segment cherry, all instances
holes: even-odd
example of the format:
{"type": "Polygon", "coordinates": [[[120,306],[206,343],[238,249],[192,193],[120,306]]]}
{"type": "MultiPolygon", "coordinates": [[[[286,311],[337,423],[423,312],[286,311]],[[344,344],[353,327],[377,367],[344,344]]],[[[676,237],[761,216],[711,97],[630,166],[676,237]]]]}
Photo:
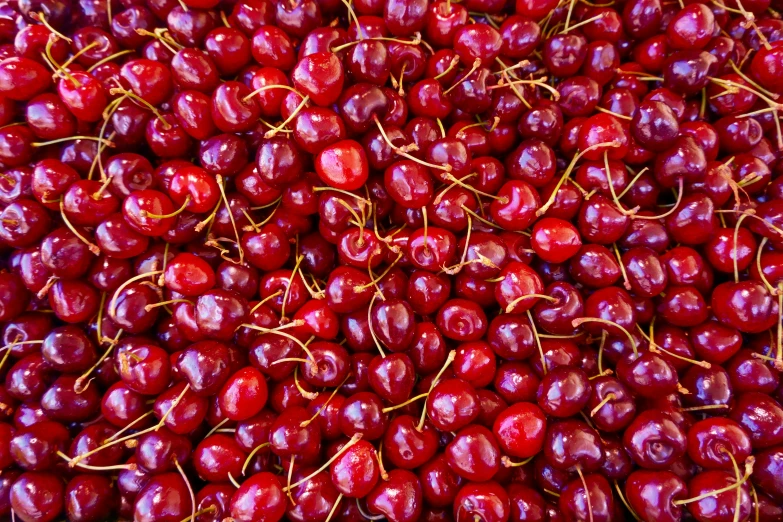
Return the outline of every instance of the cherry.
{"type": "Polygon", "coordinates": [[[464,481],[460,476],[456,474],[448,464],[445,455],[441,453],[419,468],[418,472],[418,476],[422,485],[422,489],[423,497],[428,504],[435,507],[446,507],[452,504],[459,490],[464,483],[464,481]]]}
{"type": "Polygon", "coordinates": [[[500,463],[500,453],[498,445],[491,431],[482,426],[472,425],[461,430],[455,435],[454,439],[447,447],[445,453],[449,466],[459,475],[468,480],[482,482],[491,479],[499,469],[500,463]]]}
{"type": "Polygon", "coordinates": [[[570,417],[576,414],[586,405],[591,393],[591,389],[587,375],[580,369],[561,366],[547,372],[541,381],[537,394],[538,404],[546,414],[556,417],[570,417]]]}
{"type": "Polygon", "coordinates": [[[670,471],[658,471],[636,470],[627,479],[625,489],[625,494],[631,508],[643,519],[667,521],[671,522],[682,519],[682,508],[672,502],[687,498],[686,484],[682,479],[670,471]]]}
{"type": "Polygon", "coordinates": [[[712,306],[717,318],[725,325],[747,333],[757,333],[771,327],[778,315],[777,305],[771,297],[765,287],[756,281],[745,281],[736,283],[729,282],[718,285],[712,293],[712,306]]]}
{"type": "Polygon", "coordinates": [[[26,427],[19,427],[8,443],[8,451],[15,464],[25,470],[32,471],[48,471],[61,461],[56,452],[65,450],[70,437],[66,429],[61,423],[45,420],[26,427]]]}
{"type": "MultiPolygon", "coordinates": [[[[732,490],[710,495],[709,500],[703,499],[687,504],[688,509],[696,518],[712,518],[720,520],[735,516],[735,510],[739,512],[739,517],[750,516],[751,510],[751,503],[749,489],[746,484],[742,483],[736,493],[732,490]],[[739,493],[739,508],[736,502],[739,493]]],[[[734,473],[723,471],[711,470],[697,474],[688,484],[688,494],[690,499],[712,491],[716,488],[720,489],[724,487],[734,485],[736,481],[734,473]]]]}
{"type": "Polygon", "coordinates": [[[546,418],[542,410],[533,404],[521,402],[513,405],[500,412],[493,425],[493,432],[503,452],[514,457],[525,458],[531,457],[537,454],[543,446],[546,429],[546,418]]]}
{"type": "Polygon", "coordinates": [[[419,519],[423,505],[421,485],[416,475],[409,471],[401,469],[390,470],[387,478],[378,483],[368,495],[366,501],[368,509],[371,513],[386,515],[387,519],[402,522],[411,522],[419,519]]]}
{"type": "Polygon", "coordinates": [[[531,237],[531,246],[540,258],[550,263],[561,263],[573,257],[583,245],[577,229],[566,221],[560,219],[547,217],[540,220],[534,225],[531,237]]]}
{"type": "Polygon", "coordinates": [[[765,448],[779,444],[783,437],[783,432],[776,423],[778,418],[783,418],[783,409],[775,400],[764,394],[757,392],[748,392],[738,396],[736,402],[732,408],[729,417],[743,427],[751,439],[754,448],[765,448]]]}
{"type": "Polygon", "coordinates": [[[614,500],[609,482],[600,474],[595,473],[586,475],[570,482],[561,492],[558,504],[565,517],[575,519],[612,520],[615,513],[614,500]]]}
{"type": "Polygon", "coordinates": [[[677,459],[684,455],[686,450],[686,435],[667,412],[662,411],[648,410],[639,414],[631,423],[626,430],[623,439],[624,444],[628,450],[631,457],[638,465],[647,469],[666,469],[677,459]]]}
{"type": "Polygon", "coordinates": [[[712,469],[733,469],[731,459],[727,456],[731,454],[739,463],[751,455],[751,440],[740,425],[730,419],[722,418],[714,418],[700,421],[693,425],[688,432],[688,454],[695,463],[705,468],[712,469]]]}
{"type": "Polygon", "coordinates": [[[455,431],[470,424],[479,414],[479,402],[475,390],[467,383],[459,379],[447,379],[437,383],[430,391],[426,401],[426,410],[430,420],[436,428],[447,431],[455,431]]]}
{"type": "Polygon", "coordinates": [[[780,477],[779,473],[780,469],[780,450],[773,448],[756,454],[756,459],[754,469],[754,483],[776,500],[780,500],[781,490],[780,477]]]}
{"type": "Polygon", "coordinates": [[[26,472],[21,475],[11,487],[10,496],[10,502],[13,510],[24,522],[36,520],[47,522],[54,520],[59,516],[64,506],[64,487],[62,482],[55,474],[39,472],[26,472]]]}
{"type": "Polygon", "coordinates": [[[596,431],[583,422],[569,419],[560,421],[548,426],[544,444],[544,455],[546,462],[556,469],[565,471],[574,469],[578,466],[583,472],[589,472],[599,469],[604,460],[603,445],[596,431]]]}
{"type": "Polygon", "coordinates": [[[332,482],[340,493],[350,498],[360,498],[369,494],[378,482],[379,476],[379,469],[377,455],[373,447],[369,442],[352,437],[350,442],[345,443],[339,453],[335,454],[337,458],[330,464],[330,475],[332,482]]]}
{"type": "Polygon", "coordinates": [[[500,522],[509,518],[511,509],[509,497],[504,488],[494,481],[482,483],[468,483],[459,490],[453,506],[454,518],[455,522],[466,522],[477,518],[490,522],[500,522]]]}
{"type": "Polygon", "coordinates": [[[28,58],[20,57],[13,57],[3,61],[0,67],[0,94],[13,100],[20,101],[27,101],[46,90],[50,85],[49,74],[41,64],[28,58]]]}

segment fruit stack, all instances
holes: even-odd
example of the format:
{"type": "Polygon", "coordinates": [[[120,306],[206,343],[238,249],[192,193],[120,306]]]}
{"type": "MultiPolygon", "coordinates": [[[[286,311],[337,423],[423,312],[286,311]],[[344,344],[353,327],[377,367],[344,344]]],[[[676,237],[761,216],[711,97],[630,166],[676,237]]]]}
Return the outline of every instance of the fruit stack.
{"type": "Polygon", "coordinates": [[[385,519],[391,522],[679,522],[782,522],[783,505],[783,0],[216,0],[2,0],[0,12],[0,518],[25,522],[348,522],[385,519]]]}

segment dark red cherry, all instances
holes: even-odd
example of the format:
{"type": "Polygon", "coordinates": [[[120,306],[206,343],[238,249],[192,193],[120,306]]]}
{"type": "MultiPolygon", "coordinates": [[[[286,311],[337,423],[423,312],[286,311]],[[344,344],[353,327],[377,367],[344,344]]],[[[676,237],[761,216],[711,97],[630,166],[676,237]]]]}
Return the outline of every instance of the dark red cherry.
{"type": "Polygon", "coordinates": [[[24,522],[33,521],[50,522],[57,519],[60,515],[64,506],[64,485],[62,480],[54,474],[41,472],[27,472],[19,476],[11,488],[10,495],[10,503],[13,510],[24,522]]]}

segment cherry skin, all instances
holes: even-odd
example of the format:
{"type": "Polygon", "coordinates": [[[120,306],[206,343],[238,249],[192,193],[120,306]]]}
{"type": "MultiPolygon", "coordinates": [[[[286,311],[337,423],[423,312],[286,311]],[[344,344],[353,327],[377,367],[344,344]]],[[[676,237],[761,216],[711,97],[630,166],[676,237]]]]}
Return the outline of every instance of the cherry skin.
{"type": "Polygon", "coordinates": [[[627,479],[625,489],[625,495],[630,505],[638,515],[644,519],[672,522],[682,519],[682,508],[673,504],[673,501],[685,499],[688,495],[686,483],[679,477],[670,471],[658,471],[636,470],[627,479]]]}
{"type": "Polygon", "coordinates": [[[274,520],[279,520],[283,518],[286,508],[286,499],[282,483],[278,477],[268,472],[262,472],[254,475],[244,482],[234,493],[231,499],[231,505],[230,509],[231,517],[239,521],[247,521],[263,519],[274,520]]]}
{"type": "Polygon", "coordinates": [[[686,453],[687,442],[686,437],[682,430],[666,412],[649,410],[640,414],[633,420],[624,433],[623,442],[635,462],[646,469],[666,469],[677,459],[686,453]]]}
{"type": "Polygon", "coordinates": [[[426,402],[428,417],[435,427],[444,431],[455,431],[470,424],[479,415],[479,401],[475,391],[468,383],[459,379],[447,379],[437,383],[429,393],[426,402]]]}
{"type": "Polygon", "coordinates": [[[414,469],[426,463],[436,454],[438,447],[437,435],[430,423],[425,422],[421,430],[418,429],[419,420],[407,415],[400,415],[389,422],[383,438],[384,456],[395,466],[405,469],[414,469]]]}
{"type": "Polygon", "coordinates": [[[379,477],[379,470],[376,453],[373,447],[369,442],[359,440],[343,452],[339,456],[330,466],[330,473],[331,479],[336,488],[344,495],[350,498],[361,498],[370,493],[378,481],[379,477]]]}
{"type": "Polygon", "coordinates": [[[733,469],[731,461],[727,454],[728,451],[739,463],[751,454],[751,440],[742,427],[732,420],[723,418],[701,420],[689,429],[688,436],[688,455],[700,466],[710,469],[733,469]]]}
{"type": "Polygon", "coordinates": [[[546,418],[542,410],[533,404],[521,402],[509,407],[501,412],[496,419],[493,426],[493,432],[501,449],[504,453],[514,457],[523,458],[531,457],[537,454],[543,446],[546,429],[546,418]]]}
{"type": "Polygon", "coordinates": [[[21,475],[11,488],[10,497],[10,503],[15,513],[24,521],[40,520],[44,522],[49,522],[56,519],[60,514],[64,506],[64,485],[58,477],[51,473],[33,472],[28,472],[21,475]]]}
{"type": "Polygon", "coordinates": [[[343,140],[323,149],[318,155],[315,162],[316,172],[323,181],[331,186],[344,190],[354,190],[360,188],[366,181],[368,177],[368,168],[367,159],[363,149],[360,144],[352,140],[343,140]]]}
{"type": "Polygon", "coordinates": [[[380,481],[368,495],[366,499],[367,507],[369,512],[385,515],[387,519],[402,522],[412,522],[418,520],[423,506],[421,486],[418,479],[414,473],[401,469],[390,470],[385,480],[380,481]]]}
{"type": "Polygon", "coordinates": [[[490,481],[482,483],[468,483],[459,490],[453,506],[454,520],[458,522],[466,522],[479,519],[489,522],[501,522],[509,519],[511,508],[508,493],[498,482],[490,481]]]}

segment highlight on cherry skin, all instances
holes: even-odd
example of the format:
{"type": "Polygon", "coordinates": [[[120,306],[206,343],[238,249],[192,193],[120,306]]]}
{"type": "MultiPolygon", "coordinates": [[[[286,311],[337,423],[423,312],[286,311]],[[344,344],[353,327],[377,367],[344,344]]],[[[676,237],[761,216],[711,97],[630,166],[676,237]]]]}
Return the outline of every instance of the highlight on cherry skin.
{"type": "Polygon", "coordinates": [[[0,2],[0,520],[31,522],[783,522],[783,0],[9,0],[0,2]]]}

